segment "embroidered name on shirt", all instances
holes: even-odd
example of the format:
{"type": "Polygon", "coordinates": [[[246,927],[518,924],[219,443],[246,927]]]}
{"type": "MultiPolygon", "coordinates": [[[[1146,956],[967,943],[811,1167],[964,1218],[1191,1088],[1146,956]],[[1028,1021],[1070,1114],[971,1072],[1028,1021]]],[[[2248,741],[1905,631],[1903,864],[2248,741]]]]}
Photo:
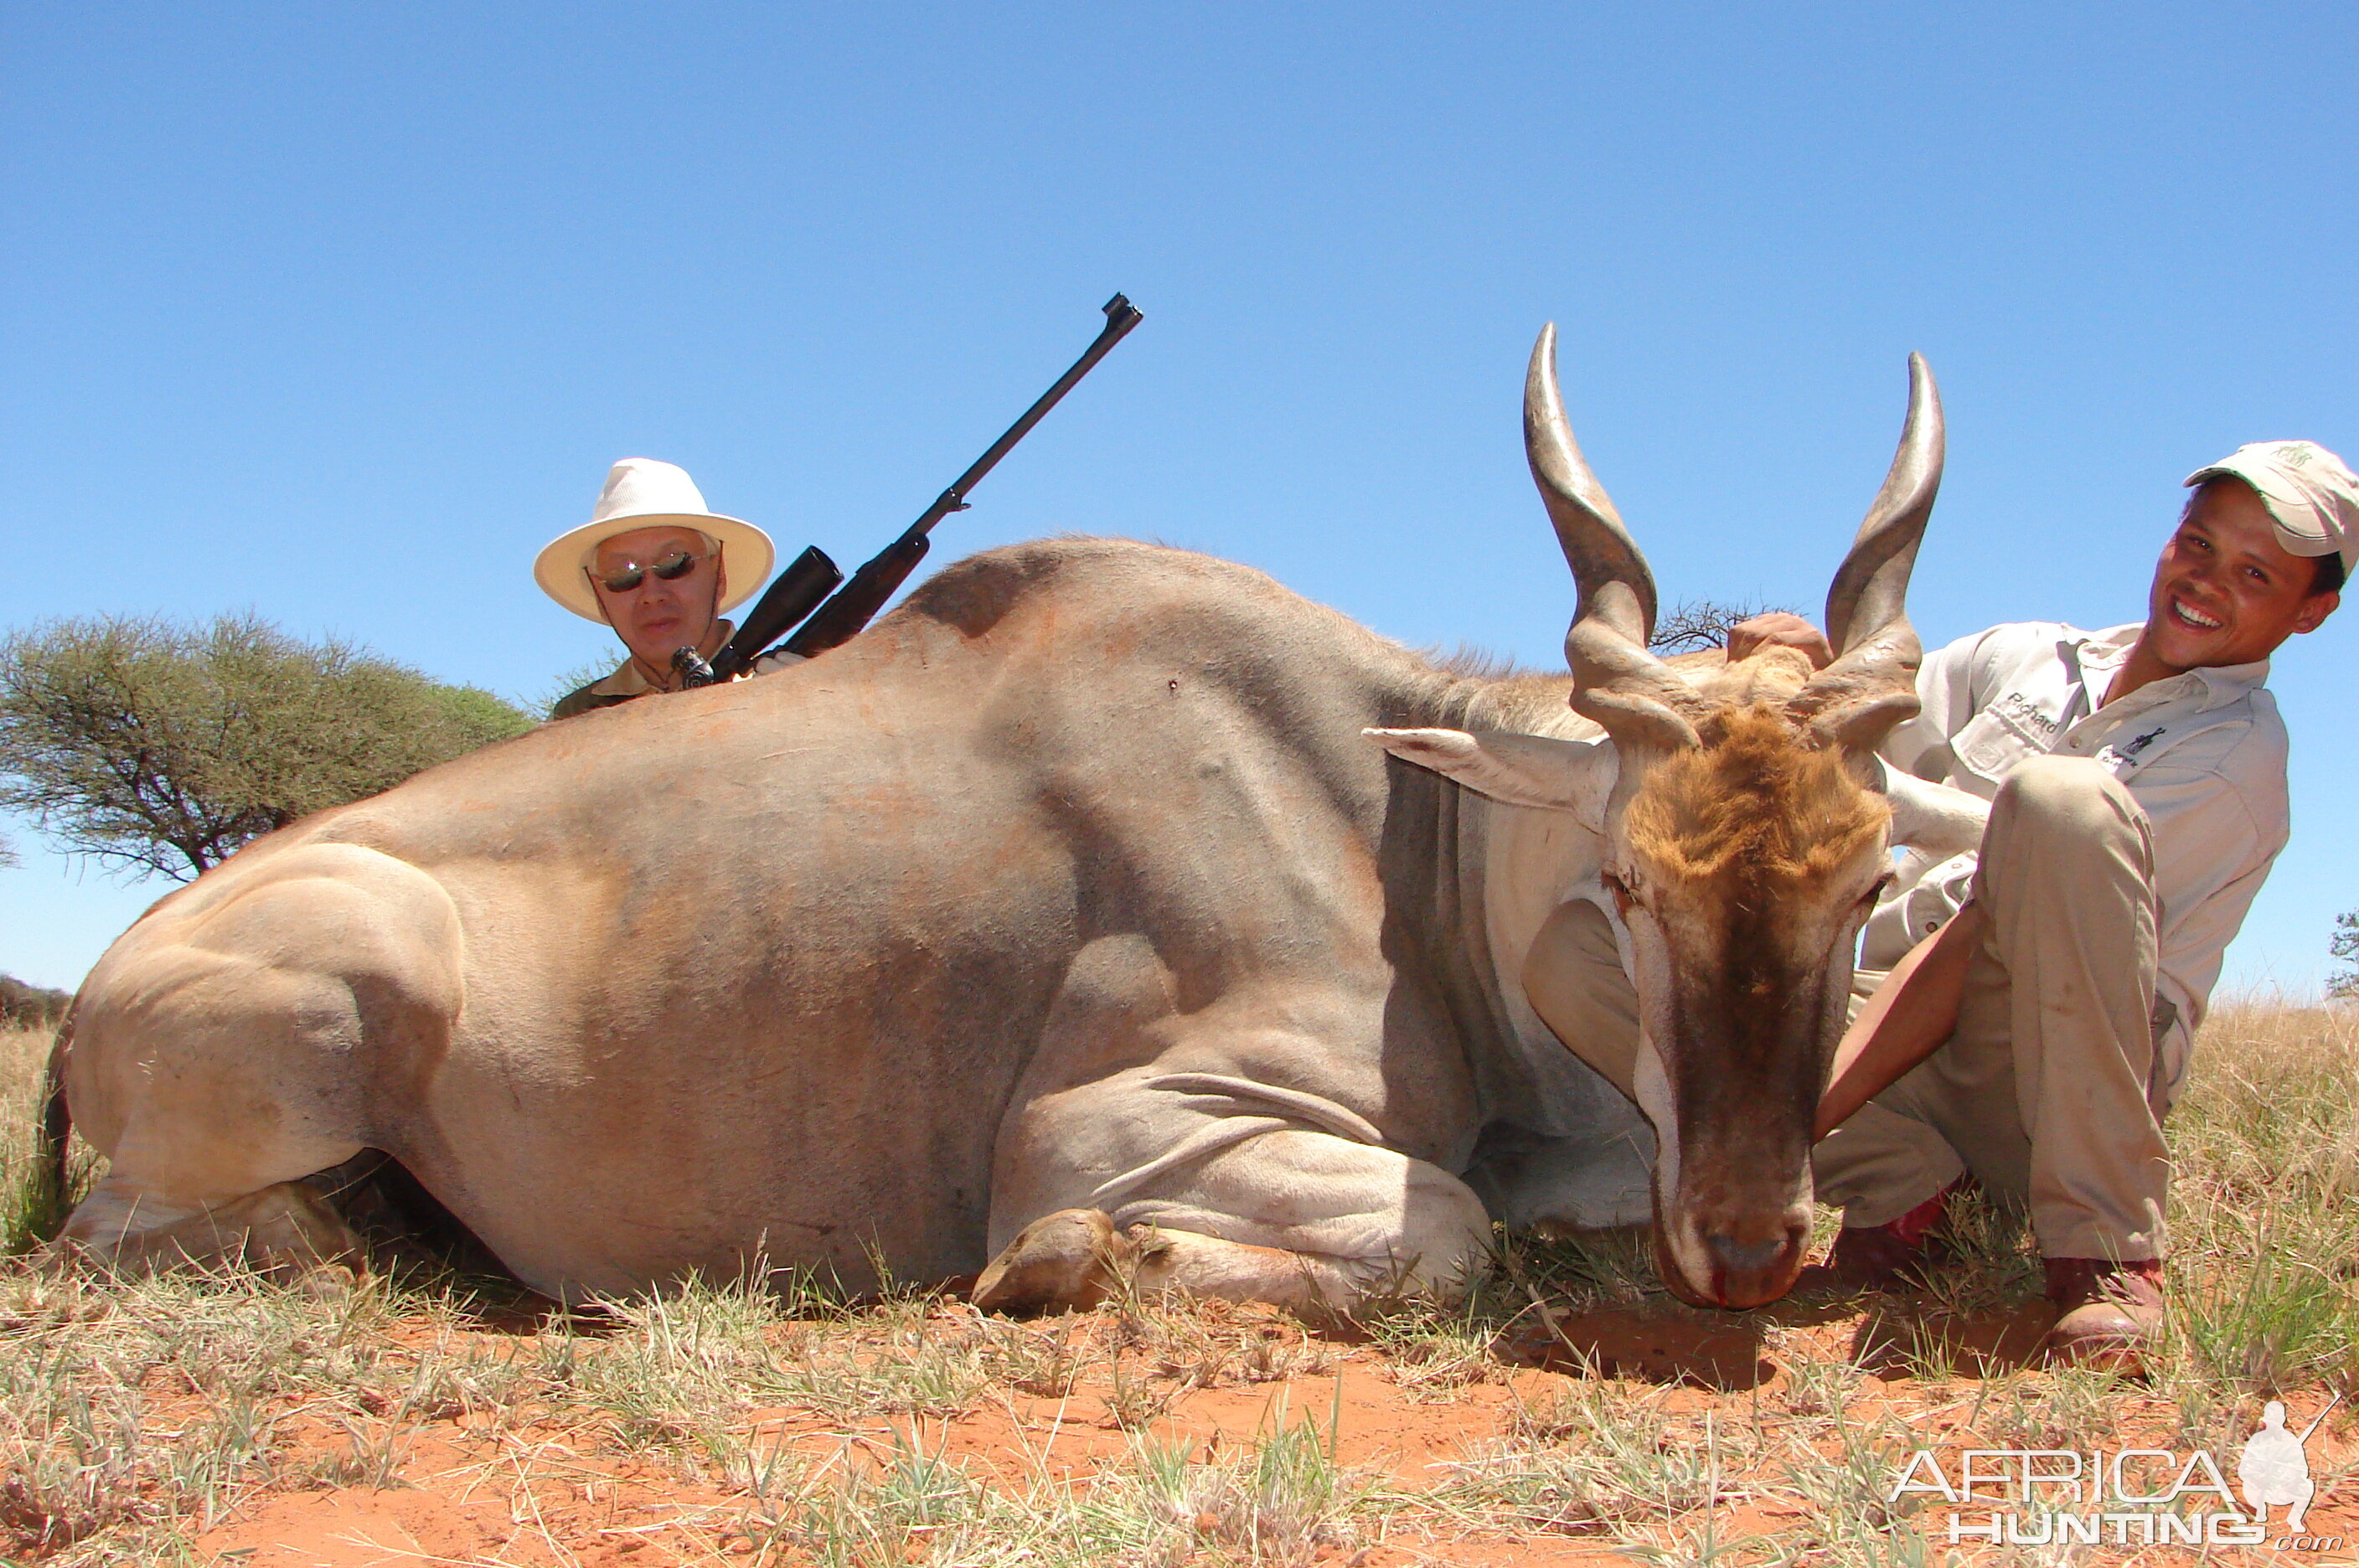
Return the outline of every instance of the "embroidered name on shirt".
{"type": "Polygon", "coordinates": [[[2052,738],[2058,727],[2056,719],[2046,713],[2030,698],[2021,691],[2008,691],[1991,705],[2009,719],[2035,729],[2044,735],[2052,738]]]}

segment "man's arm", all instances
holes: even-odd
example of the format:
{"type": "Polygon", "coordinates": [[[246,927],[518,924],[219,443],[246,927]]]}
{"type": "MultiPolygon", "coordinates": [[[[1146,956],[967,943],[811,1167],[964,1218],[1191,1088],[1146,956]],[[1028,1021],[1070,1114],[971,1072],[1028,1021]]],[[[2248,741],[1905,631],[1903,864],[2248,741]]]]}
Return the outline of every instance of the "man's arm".
{"type": "Polygon", "coordinates": [[[1957,771],[1948,746],[1995,694],[1995,661],[2006,657],[2000,642],[2009,628],[2002,626],[1961,637],[1925,655],[1916,683],[1921,705],[1919,713],[1897,724],[1878,747],[1878,754],[1893,766],[1914,776],[1939,781],[1953,781],[1957,771]]]}
{"type": "Polygon", "coordinates": [[[1968,964],[1988,922],[1980,907],[1969,902],[1938,933],[1912,949],[1897,965],[1852,1023],[1837,1047],[1830,1083],[1821,1098],[1813,1135],[1814,1142],[1826,1137],[1876,1095],[1926,1059],[1954,1032],[1962,1006],[1968,964]]]}

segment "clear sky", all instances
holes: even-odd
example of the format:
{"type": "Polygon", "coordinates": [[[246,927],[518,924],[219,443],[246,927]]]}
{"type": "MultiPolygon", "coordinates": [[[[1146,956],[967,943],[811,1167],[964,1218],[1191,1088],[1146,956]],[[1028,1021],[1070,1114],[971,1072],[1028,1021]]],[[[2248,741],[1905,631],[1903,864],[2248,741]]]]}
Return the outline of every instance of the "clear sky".
{"type": "MultiPolygon", "coordinates": [[[[636,453],[682,463],[715,506],[854,564],[906,523],[1086,343],[1117,288],[1147,321],[936,536],[939,557],[1056,530],[1147,536],[1243,560],[1400,639],[1556,660],[1572,593],[1520,454],[1521,366],[1538,325],[1557,320],[1574,429],[1651,558],[1665,593],[1815,606],[1891,452],[1912,348],[1930,358],[1950,414],[1949,474],[1910,601],[1929,645],[2007,619],[2134,620],[2188,471],[2248,440],[2307,436],[2359,459],[2356,10],[2347,5],[1593,6],[118,5],[90,2],[0,10],[9,91],[0,98],[0,535],[14,563],[0,627],[74,613],[256,611],[302,633],[339,632],[449,680],[532,695],[605,646],[530,586],[532,551],[587,516],[608,463],[636,453]]],[[[2316,986],[2334,912],[2358,905],[2357,605],[2281,654],[2272,681],[2293,735],[2294,839],[2230,957],[2230,984],[2316,986]]],[[[13,822],[22,867],[0,871],[0,970],[67,986],[160,887],[66,864],[13,822]]]]}

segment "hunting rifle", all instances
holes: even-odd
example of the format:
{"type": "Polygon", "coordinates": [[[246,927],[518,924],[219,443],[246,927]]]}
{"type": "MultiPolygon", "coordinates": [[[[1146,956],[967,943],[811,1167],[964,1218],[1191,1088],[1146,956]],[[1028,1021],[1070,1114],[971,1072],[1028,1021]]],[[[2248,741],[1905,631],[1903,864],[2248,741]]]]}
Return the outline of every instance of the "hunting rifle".
{"type": "Polygon", "coordinates": [[[927,555],[931,529],[948,515],[969,508],[968,494],[996,464],[1142,318],[1142,313],[1119,292],[1102,308],[1108,322],[1078,360],[897,539],[860,568],[846,583],[835,564],[815,546],[808,549],[772,584],[725,648],[708,665],[689,647],[676,651],[672,662],[690,687],[730,679],[753,664],[783,634],[800,624],[783,646],[785,651],[807,658],[845,643],[864,628],[927,555]]]}

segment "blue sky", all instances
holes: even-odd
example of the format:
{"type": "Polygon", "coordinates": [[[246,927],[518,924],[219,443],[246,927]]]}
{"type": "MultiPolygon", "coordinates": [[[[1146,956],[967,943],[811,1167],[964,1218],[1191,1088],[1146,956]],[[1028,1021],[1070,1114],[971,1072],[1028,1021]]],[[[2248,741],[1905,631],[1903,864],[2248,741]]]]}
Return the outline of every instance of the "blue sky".
{"type": "MultiPolygon", "coordinates": [[[[2358,458],[2359,176],[2348,80],[2359,17],[2349,6],[1599,7],[85,5],[0,11],[10,90],[0,101],[0,533],[18,563],[0,627],[74,613],[255,610],[305,634],[336,631],[448,679],[528,695],[603,650],[600,633],[539,598],[527,572],[535,548],[585,517],[608,463],[636,453],[686,464],[715,506],[854,563],[902,526],[1081,348],[1119,288],[1148,320],[937,536],[940,557],[1060,529],[1146,536],[1237,558],[1401,639],[1556,659],[1572,594],[1519,453],[1520,367],[1539,323],[1557,320],[1574,428],[1653,561],[1666,597],[1756,598],[1813,608],[1890,455],[1911,348],[1932,361],[1949,408],[1951,463],[1911,600],[1929,643],[2015,618],[2134,620],[2185,472],[2247,440],[2304,435],[2358,458]]],[[[2231,985],[2316,985],[2333,913],[2358,905],[2359,748],[2349,730],[2358,608],[2281,655],[2273,681],[2293,735],[2294,839],[2230,957],[2231,985]]],[[[22,867],[0,871],[0,970],[68,985],[158,888],[66,864],[16,822],[22,867]]]]}

